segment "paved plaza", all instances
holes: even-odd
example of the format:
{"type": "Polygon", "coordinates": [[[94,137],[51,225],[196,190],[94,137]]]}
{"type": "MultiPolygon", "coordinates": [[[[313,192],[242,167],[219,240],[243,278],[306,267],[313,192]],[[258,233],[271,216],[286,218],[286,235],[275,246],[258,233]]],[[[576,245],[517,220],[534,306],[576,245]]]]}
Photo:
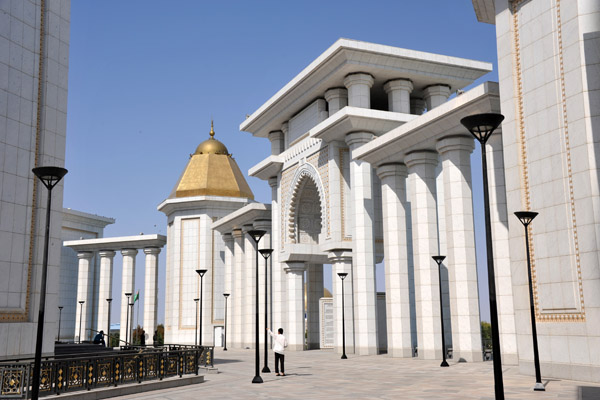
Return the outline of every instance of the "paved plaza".
{"type": "MultiPolygon", "coordinates": [[[[276,377],[274,373],[262,374],[264,384],[251,384],[254,373],[254,350],[229,349],[226,353],[219,348],[215,350],[215,367],[219,369],[219,374],[206,374],[204,383],[181,388],[161,390],[120,397],[124,399],[239,399],[243,398],[280,399],[341,399],[345,398],[366,399],[494,399],[492,362],[476,363],[450,363],[450,368],[439,368],[439,361],[392,358],[385,355],[375,356],[349,356],[348,360],[342,360],[333,351],[319,350],[300,352],[289,352],[286,356],[286,371],[288,375],[284,377],[276,377]]],[[[584,382],[553,379],[543,379],[547,392],[532,392],[534,378],[518,374],[518,367],[510,366],[503,369],[506,399],[600,399],[600,386],[584,382]]],[[[270,366],[273,370],[273,356],[270,352],[270,366]]]]}

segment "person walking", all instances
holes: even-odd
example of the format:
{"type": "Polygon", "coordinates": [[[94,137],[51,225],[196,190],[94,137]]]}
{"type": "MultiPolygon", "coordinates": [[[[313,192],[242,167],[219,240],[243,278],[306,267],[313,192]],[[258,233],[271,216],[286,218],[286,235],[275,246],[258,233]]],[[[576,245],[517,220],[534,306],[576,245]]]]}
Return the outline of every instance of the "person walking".
{"type": "Polygon", "coordinates": [[[267,327],[268,334],[273,337],[273,351],[275,355],[275,368],[276,376],[285,376],[284,367],[284,351],[288,344],[286,339],[283,333],[283,329],[279,327],[277,335],[275,334],[267,327]],[[281,370],[281,375],[279,372],[279,363],[281,370]]]}

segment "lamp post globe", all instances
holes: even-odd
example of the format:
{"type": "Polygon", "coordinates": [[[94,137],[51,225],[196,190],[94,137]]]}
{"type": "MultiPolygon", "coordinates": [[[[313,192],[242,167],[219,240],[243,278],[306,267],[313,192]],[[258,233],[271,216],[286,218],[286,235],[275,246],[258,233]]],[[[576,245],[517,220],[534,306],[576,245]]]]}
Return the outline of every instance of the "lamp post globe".
{"type": "MultiPolygon", "coordinates": [[[[265,260],[265,293],[264,297],[265,309],[264,322],[265,328],[269,327],[268,326],[268,265],[267,260],[271,255],[274,249],[260,249],[259,251],[265,260]]],[[[269,373],[271,372],[268,366],[268,346],[267,344],[268,340],[268,336],[266,328],[264,334],[264,366],[262,370],[263,373],[269,373]]]]}
{"type": "Polygon", "coordinates": [[[495,130],[501,123],[504,119],[503,115],[495,113],[485,113],[468,116],[460,120],[461,124],[479,141],[481,146],[484,201],[484,207],[486,234],[486,245],[488,276],[488,282],[492,339],[493,366],[494,374],[495,396],[496,400],[504,400],[504,395],[500,343],[498,321],[498,315],[496,295],[495,275],[493,257],[493,252],[489,195],[489,189],[487,171],[486,142],[495,130]]]}
{"type": "Polygon", "coordinates": [[[344,296],[345,298],[344,291],[344,281],[348,274],[349,273],[338,273],[338,275],[342,281],[342,341],[343,347],[342,345],[343,353],[340,359],[347,359],[347,357],[345,351],[345,303],[344,296]]]}
{"type": "Polygon", "coordinates": [[[515,215],[524,226],[526,247],[527,266],[530,309],[530,315],[532,327],[532,333],[533,349],[535,373],[536,377],[536,382],[534,386],[534,391],[545,391],[545,387],[541,380],[541,375],[537,337],[537,329],[535,315],[535,308],[533,292],[533,287],[531,266],[529,242],[529,225],[538,214],[537,212],[527,211],[519,211],[514,213],[515,215]]]}
{"type": "Polygon", "coordinates": [[[197,269],[196,272],[200,278],[200,294],[199,303],[200,313],[199,332],[198,345],[202,346],[202,336],[203,316],[202,317],[203,310],[203,300],[202,302],[203,294],[203,278],[206,273],[209,270],[205,269],[197,269]]]}
{"type": "Polygon", "coordinates": [[[44,247],[42,265],[40,296],[36,342],[32,383],[32,399],[37,400],[39,395],[39,388],[41,369],[41,360],[45,311],[46,285],[47,280],[48,260],[50,229],[51,203],[52,195],[52,190],[68,172],[65,168],[53,166],[42,166],[31,169],[33,173],[44,185],[48,191],[46,210],[46,219],[44,241],[44,247]]]}
{"type": "Polygon", "coordinates": [[[445,343],[444,320],[443,311],[442,290],[441,269],[441,265],[444,260],[447,257],[442,255],[438,255],[436,256],[432,256],[433,260],[437,263],[438,267],[439,287],[440,314],[441,326],[442,350],[443,361],[440,366],[443,367],[450,367],[446,360],[446,347],[445,343]]]}
{"type": "Polygon", "coordinates": [[[258,270],[258,244],[261,238],[266,234],[266,230],[249,230],[247,233],[251,236],[255,243],[255,267],[256,265],[255,274],[255,375],[251,383],[263,383],[263,380],[260,375],[260,368],[259,331],[259,293],[258,270]]]}

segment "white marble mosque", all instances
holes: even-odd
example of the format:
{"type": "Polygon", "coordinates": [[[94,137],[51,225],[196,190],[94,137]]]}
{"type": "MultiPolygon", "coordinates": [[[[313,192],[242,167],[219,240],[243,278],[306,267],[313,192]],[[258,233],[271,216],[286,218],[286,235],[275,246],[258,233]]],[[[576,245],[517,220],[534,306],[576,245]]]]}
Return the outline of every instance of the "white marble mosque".
{"type": "MultiPolygon", "coordinates": [[[[115,220],[72,211],[64,213],[87,223],[91,237],[65,241],[64,246],[76,251],[79,263],[76,284],[60,277],[62,287],[77,287],[76,299],[87,299],[82,310],[70,304],[70,339],[83,330],[104,329],[108,322],[105,298],[133,291],[136,253],[145,251],[144,330],[151,333],[157,325],[157,270],[166,267],[165,342],[191,344],[195,342],[196,299],[203,293],[201,344],[222,346],[224,322],[224,293],[228,293],[227,347],[254,348],[256,246],[248,232],[257,228],[267,232],[257,246],[274,250],[267,264],[258,255],[259,309],[269,306],[270,327],[284,327],[291,351],[330,347],[342,352],[342,282],[336,275],[345,271],[346,353],[369,356],[384,352],[393,357],[432,359],[442,358],[441,329],[455,361],[482,362],[482,346],[474,230],[471,156],[475,140],[459,122],[465,115],[501,112],[506,118],[486,146],[502,360],[505,365],[519,365],[522,373],[533,374],[533,362],[524,231],[514,212],[528,209],[541,213],[530,228],[535,311],[543,376],[600,382],[600,194],[597,163],[600,108],[600,7],[595,0],[472,0],[479,22],[496,24],[500,81],[471,85],[493,69],[489,63],[346,39],[339,39],[239,125],[243,133],[270,140],[271,154],[247,172],[270,185],[272,196],[270,204],[256,202],[243,174],[215,131],[197,147],[177,183],[157,209],[166,215],[167,236],[147,235],[102,239],[102,228],[115,220]],[[114,256],[122,253],[123,293],[112,290],[114,256]],[[376,293],[375,265],[384,262],[385,293],[376,293]],[[324,264],[331,264],[332,298],[324,297],[324,264]],[[445,254],[441,278],[431,255],[445,254]],[[165,247],[166,266],[159,265],[157,254],[165,247]],[[440,291],[444,305],[444,322],[440,321],[440,291]],[[195,270],[208,269],[201,281],[195,270]]],[[[12,354],[16,323],[24,333],[34,325],[25,309],[36,293],[22,280],[20,302],[0,285],[0,355],[12,354]]],[[[41,227],[0,233],[24,244],[39,240],[41,227]]],[[[38,272],[37,261],[2,260],[12,247],[1,240],[0,265],[9,269],[21,262],[38,272]]],[[[4,198],[11,179],[3,178],[1,211],[18,201],[4,198]]],[[[30,213],[44,203],[28,194],[23,201],[30,213]]],[[[56,305],[58,280],[51,282],[49,301],[56,305]]],[[[59,270],[59,254],[50,255],[53,270],[59,270]]],[[[123,306],[120,312],[122,336],[126,318],[123,306]]],[[[26,355],[31,341],[16,347],[26,355]]],[[[4,167],[3,176],[16,175],[4,167]]],[[[49,329],[56,331],[54,314],[49,329]]]]}

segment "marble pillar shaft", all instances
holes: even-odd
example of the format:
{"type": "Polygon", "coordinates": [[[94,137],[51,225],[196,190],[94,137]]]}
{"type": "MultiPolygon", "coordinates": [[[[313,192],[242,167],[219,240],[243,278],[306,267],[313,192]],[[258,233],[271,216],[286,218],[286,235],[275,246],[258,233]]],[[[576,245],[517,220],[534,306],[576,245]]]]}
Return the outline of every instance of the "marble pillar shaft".
{"type": "Polygon", "coordinates": [[[352,259],[350,250],[346,251],[341,250],[329,253],[329,260],[332,266],[333,308],[334,306],[334,348],[338,354],[342,354],[343,336],[343,331],[345,330],[345,347],[346,354],[355,354],[354,317],[354,303],[353,286],[352,259]],[[346,273],[348,274],[344,280],[340,279],[338,273],[346,273]],[[344,295],[344,306],[342,309],[342,291],[344,295]],[[343,320],[345,323],[345,329],[343,327],[343,320]]]}
{"type": "Polygon", "coordinates": [[[158,256],[161,250],[160,248],[144,248],[145,258],[145,275],[144,298],[144,302],[143,307],[144,311],[143,322],[143,328],[150,339],[152,338],[157,326],[158,289],[158,256]]]}
{"type": "MultiPolygon", "coordinates": [[[[125,293],[132,293],[129,301],[132,303],[135,295],[134,289],[135,281],[135,270],[136,256],[139,250],[133,249],[123,249],[121,251],[123,258],[122,280],[121,303],[120,326],[120,340],[125,341],[125,338],[129,336],[129,340],[131,343],[131,333],[133,329],[133,324],[134,320],[133,316],[134,312],[133,307],[129,312],[129,322],[127,321],[128,303],[125,293]],[[129,329],[129,333],[127,333],[127,326],[129,329]]],[[[121,344],[125,344],[122,341],[121,344]]]]}
{"type": "Polygon", "coordinates": [[[98,295],[98,314],[97,321],[98,319],[96,330],[104,330],[106,334],[110,334],[106,330],[109,324],[108,317],[110,304],[105,300],[111,298],[112,298],[112,289],[113,269],[114,257],[117,252],[106,250],[108,251],[101,251],[98,253],[100,257],[100,277],[98,295]]]}
{"type": "Polygon", "coordinates": [[[288,328],[286,337],[288,342],[288,350],[295,351],[300,351],[304,350],[304,335],[305,331],[304,304],[304,275],[305,267],[304,262],[287,262],[285,267],[287,285],[288,305],[287,309],[288,313],[288,328]]]}
{"type": "Polygon", "coordinates": [[[410,286],[411,284],[409,277],[407,221],[406,216],[409,212],[406,200],[406,186],[407,170],[404,164],[393,164],[380,167],[376,170],[382,185],[382,202],[384,237],[385,269],[387,330],[388,353],[394,357],[412,357],[410,286]]]}
{"type": "Polygon", "coordinates": [[[79,252],[77,255],[79,260],[78,273],[78,280],[77,301],[85,301],[82,307],[78,302],[76,312],[76,328],[74,336],[82,341],[90,339],[91,333],[93,293],[93,261],[94,253],[90,252],[79,252]]]}
{"type": "Polygon", "coordinates": [[[245,282],[243,281],[244,255],[244,235],[241,230],[234,230],[232,234],[234,239],[234,259],[233,276],[234,286],[231,295],[231,335],[228,335],[231,342],[231,347],[243,348],[242,331],[243,316],[242,307],[244,303],[244,290],[245,282]]]}
{"type": "Polygon", "coordinates": [[[319,301],[324,295],[323,272],[323,264],[310,264],[307,269],[307,291],[306,295],[307,299],[307,323],[308,321],[307,332],[308,349],[315,349],[320,347],[320,323],[319,301]]]}

